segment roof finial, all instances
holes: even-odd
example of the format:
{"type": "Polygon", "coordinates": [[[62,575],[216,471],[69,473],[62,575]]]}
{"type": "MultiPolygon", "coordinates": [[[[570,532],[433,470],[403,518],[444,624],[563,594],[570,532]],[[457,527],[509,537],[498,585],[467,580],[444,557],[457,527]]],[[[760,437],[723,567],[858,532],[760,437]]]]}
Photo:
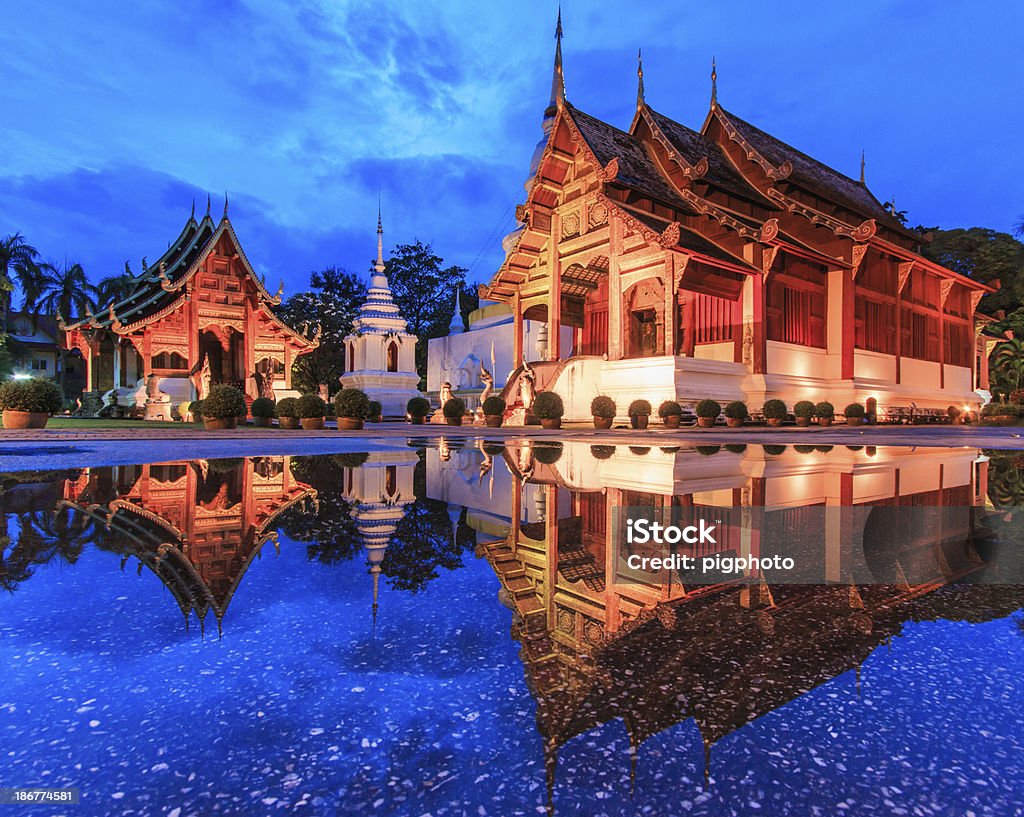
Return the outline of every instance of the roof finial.
{"type": "Polygon", "coordinates": [[[375,271],[380,274],[384,273],[386,266],[383,257],[383,232],[381,211],[380,190],[378,193],[378,214],[377,237],[377,257],[374,266],[375,271]]]}
{"type": "Polygon", "coordinates": [[[638,48],[638,63],[637,72],[638,80],[637,103],[637,109],[641,108],[645,103],[645,94],[642,61],[642,50],[638,48]]]}
{"type": "Polygon", "coordinates": [[[226,190],[225,192],[224,199],[224,204],[223,217],[225,220],[228,216],[228,194],[226,190]]]}
{"type": "Polygon", "coordinates": [[[865,185],[865,152],[862,147],[862,153],[860,165],[860,183],[865,185]]]}
{"type": "Polygon", "coordinates": [[[717,72],[716,59],[713,55],[711,78],[712,82],[711,99],[711,103],[712,107],[717,106],[717,72]]]}
{"type": "Polygon", "coordinates": [[[206,216],[209,217],[211,212],[211,196],[208,192],[208,198],[206,212],[206,216]]]}
{"type": "Polygon", "coordinates": [[[554,69],[551,100],[551,106],[557,106],[565,101],[565,90],[561,46],[561,42],[563,34],[561,16],[561,9],[559,3],[555,35],[556,41],[556,48],[554,62],[554,69]]]}
{"type": "Polygon", "coordinates": [[[192,204],[190,219],[190,220],[194,220],[195,212],[195,197],[193,197],[192,204]]]}

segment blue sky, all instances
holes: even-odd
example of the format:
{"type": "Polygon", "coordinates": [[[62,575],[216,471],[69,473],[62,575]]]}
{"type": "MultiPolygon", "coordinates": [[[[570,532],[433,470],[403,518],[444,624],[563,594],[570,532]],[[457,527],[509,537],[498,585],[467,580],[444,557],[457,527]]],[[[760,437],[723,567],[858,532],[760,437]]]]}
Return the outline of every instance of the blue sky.
{"type": "MultiPolygon", "coordinates": [[[[335,264],[363,272],[374,252],[377,191],[382,190],[387,244],[423,239],[448,261],[470,267],[472,279],[486,280],[501,261],[500,238],[511,226],[550,87],[555,2],[285,2],[173,0],[132,3],[6,0],[0,48],[0,235],[20,231],[49,258],[79,260],[95,279],[158,256],[180,229],[195,197],[202,212],[209,192],[219,213],[227,190],[233,222],[252,262],[271,282],[283,277],[290,292],[305,286],[309,270],[335,264]]],[[[894,199],[916,225],[1010,227],[1024,210],[1024,153],[1021,149],[1024,5],[1016,3],[916,2],[810,3],[566,2],[564,56],[568,99],[578,107],[625,129],[634,110],[636,47],[643,46],[647,101],[658,110],[698,129],[708,108],[710,57],[719,59],[719,99],[726,108],[849,175],[857,175],[861,148],[867,152],[867,183],[881,200],[894,199]]]]}

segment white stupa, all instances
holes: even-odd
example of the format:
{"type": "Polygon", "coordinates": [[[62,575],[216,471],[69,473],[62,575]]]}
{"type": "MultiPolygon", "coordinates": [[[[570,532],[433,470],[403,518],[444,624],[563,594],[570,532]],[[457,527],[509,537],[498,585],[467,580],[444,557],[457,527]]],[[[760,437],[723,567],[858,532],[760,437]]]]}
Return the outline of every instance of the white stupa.
{"type": "Polygon", "coordinates": [[[377,257],[371,269],[371,279],[365,300],[357,317],[353,322],[353,333],[345,338],[346,372],[339,378],[343,387],[361,389],[372,399],[382,403],[384,417],[405,417],[408,399],[421,395],[418,388],[420,378],[416,370],[415,355],[417,337],[407,332],[407,324],[394,300],[384,272],[382,219],[378,212],[377,257]]]}

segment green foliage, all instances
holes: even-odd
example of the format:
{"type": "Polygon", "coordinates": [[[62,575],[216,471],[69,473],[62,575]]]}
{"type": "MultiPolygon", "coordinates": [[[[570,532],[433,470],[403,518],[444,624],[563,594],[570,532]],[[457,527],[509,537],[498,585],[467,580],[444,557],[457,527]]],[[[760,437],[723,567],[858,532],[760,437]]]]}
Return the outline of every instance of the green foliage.
{"type": "Polygon", "coordinates": [[[382,416],[383,407],[380,401],[371,400],[369,403],[369,417],[374,418],[382,416]]]}
{"type": "Polygon", "coordinates": [[[540,463],[550,465],[555,463],[562,457],[563,445],[559,441],[552,443],[538,443],[533,450],[535,460],[540,463]]]}
{"type": "Polygon", "coordinates": [[[359,420],[364,420],[371,416],[371,402],[364,391],[354,388],[346,388],[337,393],[334,400],[335,409],[337,417],[359,420]]]}
{"type": "Polygon", "coordinates": [[[749,412],[746,405],[743,401],[736,400],[728,403],[724,409],[725,418],[745,420],[749,417],[749,412]]]}
{"type": "Polygon", "coordinates": [[[844,416],[848,419],[859,419],[865,417],[865,406],[859,403],[850,403],[844,410],[844,416]]]}
{"type": "Polygon", "coordinates": [[[835,411],[834,406],[830,401],[819,401],[814,408],[814,415],[820,419],[830,419],[834,418],[835,411]]]}
{"type": "Polygon", "coordinates": [[[201,400],[190,401],[189,410],[192,414],[195,420],[200,420],[202,416],[204,401],[201,400]]]}
{"type": "Polygon", "coordinates": [[[424,418],[431,413],[431,404],[425,397],[414,397],[409,400],[407,404],[407,412],[411,417],[418,418],[424,418]]]}
{"type": "Polygon", "coordinates": [[[815,405],[813,402],[806,400],[801,400],[795,404],[793,411],[794,417],[809,419],[814,416],[815,409],[815,405]]]}
{"type": "Polygon", "coordinates": [[[637,399],[632,402],[628,409],[628,415],[632,417],[635,416],[648,416],[651,414],[652,408],[649,401],[642,399],[637,399]]]}
{"type": "Polygon", "coordinates": [[[291,397],[286,397],[277,402],[276,407],[276,412],[278,417],[293,418],[297,418],[297,398],[291,397]]]}
{"type": "Polygon", "coordinates": [[[483,413],[486,415],[503,415],[507,407],[505,402],[501,397],[495,396],[489,396],[484,402],[482,406],[483,413]]]}
{"type": "Polygon", "coordinates": [[[661,403],[658,410],[659,417],[663,418],[672,417],[682,417],[682,409],[679,403],[673,400],[669,400],[661,403]]]}
{"type": "Polygon", "coordinates": [[[349,452],[334,455],[332,459],[340,466],[344,468],[357,468],[362,466],[368,459],[368,454],[360,452],[349,452]]]}
{"type": "Polygon", "coordinates": [[[297,399],[296,408],[296,413],[299,419],[313,419],[325,417],[327,412],[327,405],[318,394],[304,394],[297,399]]]}
{"type": "Polygon", "coordinates": [[[762,410],[763,416],[767,419],[779,419],[783,420],[787,418],[788,412],[786,405],[781,399],[770,399],[764,403],[762,410]]]}
{"type": "Polygon", "coordinates": [[[984,295],[978,307],[988,314],[1001,309],[1010,312],[1024,305],[1024,244],[1009,234],[985,228],[975,228],[946,230],[934,229],[927,231],[932,240],[923,245],[922,253],[926,258],[982,283],[991,283],[998,279],[1002,286],[997,292],[984,295]]]}
{"type": "Polygon", "coordinates": [[[994,390],[1002,394],[1007,394],[1021,389],[1024,377],[1024,335],[1002,341],[995,346],[990,357],[990,370],[991,380],[994,390]]]}
{"type": "Polygon", "coordinates": [[[614,419],[617,411],[616,405],[613,399],[603,395],[594,398],[591,403],[591,410],[592,416],[607,419],[614,419]]]}
{"type": "Polygon", "coordinates": [[[224,420],[244,416],[246,412],[246,406],[243,392],[232,386],[224,384],[212,386],[209,396],[203,401],[202,414],[204,418],[224,420]]]}
{"type": "Polygon", "coordinates": [[[442,408],[443,416],[448,419],[458,419],[464,416],[466,409],[466,404],[464,400],[454,396],[444,403],[442,408]]]}
{"type": "Polygon", "coordinates": [[[695,405],[695,412],[698,418],[709,419],[716,419],[721,413],[721,406],[717,401],[709,399],[702,399],[695,405]]]}
{"type": "Polygon", "coordinates": [[[255,418],[273,418],[275,415],[275,401],[267,397],[259,397],[253,401],[250,410],[251,415],[255,418]]]}
{"type": "Polygon", "coordinates": [[[803,445],[799,444],[794,446],[794,450],[798,453],[803,454],[808,454],[816,452],[816,446],[812,445],[803,445]]]}
{"type": "Polygon", "coordinates": [[[548,420],[560,419],[564,413],[564,407],[562,399],[557,393],[549,391],[542,391],[536,395],[532,408],[533,414],[539,419],[550,419],[548,420]]]}
{"type": "Polygon", "coordinates": [[[1013,403],[989,403],[982,408],[981,413],[981,417],[1004,418],[1012,418],[1024,416],[1024,405],[1013,403]]]}
{"type": "Polygon", "coordinates": [[[696,452],[703,456],[712,456],[720,452],[722,446],[716,445],[699,445],[695,447],[696,452]]]}
{"type": "Polygon", "coordinates": [[[726,444],[724,447],[726,451],[736,454],[742,454],[746,452],[747,446],[746,444],[726,444]]]}
{"type": "Polygon", "coordinates": [[[0,410],[9,411],[17,411],[52,414],[60,411],[62,407],[62,401],[59,389],[52,381],[41,379],[30,379],[28,380],[9,380],[0,385],[0,410]]]}
{"type": "Polygon", "coordinates": [[[766,454],[775,456],[783,454],[785,451],[787,446],[784,445],[768,444],[763,445],[763,449],[766,454]]]}

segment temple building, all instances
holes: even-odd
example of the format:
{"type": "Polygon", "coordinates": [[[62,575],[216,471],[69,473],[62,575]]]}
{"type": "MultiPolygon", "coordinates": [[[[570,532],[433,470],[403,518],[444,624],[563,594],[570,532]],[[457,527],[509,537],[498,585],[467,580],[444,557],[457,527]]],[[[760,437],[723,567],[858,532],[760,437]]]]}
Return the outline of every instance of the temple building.
{"type": "Polygon", "coordinates": [[[208,203],[206,214],[198,222],[193,211],[179,236],[151,266],[143,258],[143,271],[136,276],[130,293],[95,314],[63,327],[67,349],[78,349],[84,360],[86,386],[82,404],[88,414],[119,405],[144,410],[147,418],[170,419],[181,403],[205,397],[211,385],[226,383],[240,387],[250,399],[263,395],[280,398],[291,389],[291,366],[299,356],[318,347],[318,337],[309,338],[282,322],[272,310],[281,300],[283,284],[274,295],[254,271],[227,215],[227,198],[219,224],[211,217],[208,203]]]}
{"type": "Polygon", "coordinates": [[[889,410],[913,407],[924,413],[944,411],[949,405],[979,407],[988,367],[976,365],[976,307],[990,287],[927,260],[920,252],[923,237],[909,230],[878,201],[861,178],[849,178],[724,109],[717,96],[717,75],[713,68],[710,110],[698,131],[676,122],[647,104],[640,63],[635,115],[625,131],[577,109],[565,98],[559,22],[551,99],[544,118],[544,137],[532,162],[526,202],[516,210],[520,228],[506,239],[506,258],[480,297],[503,304],[511,317],[511,375],[502,393],[513,411],[524,362],[537,390],[556,390],[566,403],[566,419],[586,420],[594,395],[611,395],[623,415],[632,399],[677,400],[688,406],[701,399],[744,400],[755,414],[768,398],[781,398],[790,408],[798,400],[869,403],[883,419],[889,410]],[[524,327],[534,321],[546,324],[542,357],[528,340],[524,327]]]}

